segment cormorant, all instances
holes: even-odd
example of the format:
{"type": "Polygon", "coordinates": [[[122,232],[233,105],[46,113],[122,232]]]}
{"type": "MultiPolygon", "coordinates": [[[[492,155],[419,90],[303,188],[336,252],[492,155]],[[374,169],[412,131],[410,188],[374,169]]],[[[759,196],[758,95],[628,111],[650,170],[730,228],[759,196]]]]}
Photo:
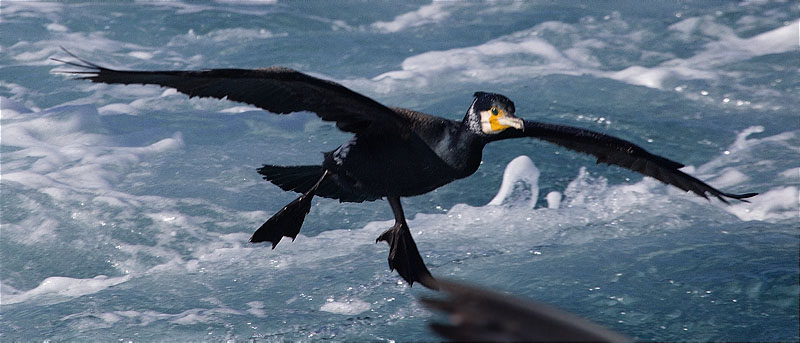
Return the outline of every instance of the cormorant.
{"type": "Polygon", "coordinates": [[[315,195],[345,202],[373,201],[386,197],[393,211],[395,224],[376,239],[390,245],[388,261],[391,270],[396,270],[409,285],[418,282],[431,289],[437,289],[436,282],[424,264],[407,225],[400,198],[424,194],[456,180],[472,175],[480,165],[483,147],[490,142],[513,138],[528,137],[540,139],[577,151],[594,155],[599,163],[614,164],[646,175],[708,199],[709,194],[727,203],[725,198],[742,199],[757,195],[724,193],[679,170],[684,165],[650,153],[630,142],[590,130],[521,119],[515,116],[516,108],[512,101],[500,94],[477,92],[462,121],[454,121],[412,110],[386,106],[334,82],[320,79],[285,67],[270,67],[258,69],[213,69],[193,71],[138,71],[116,70],[99,66],[64,50],[80,62],[55,60],[84,70],[68,72],[85,75],[78,79],[110,84],[151,84],[172,88],[191,97],[211,97],[247,103],[277,114],[307,111],[316,113],[322,120],[335,122],[338,129],[355,134],[352,138],[332,151],[325,153],[322,165],[300,166],[283,166],[265,165],[257,171],[266,179],[284,190],[300,193],[299,197],[281,209],[256,230],[249,241],[256,242],[270,241],[273,249],[283,237],[296,238],[315,195]]]}

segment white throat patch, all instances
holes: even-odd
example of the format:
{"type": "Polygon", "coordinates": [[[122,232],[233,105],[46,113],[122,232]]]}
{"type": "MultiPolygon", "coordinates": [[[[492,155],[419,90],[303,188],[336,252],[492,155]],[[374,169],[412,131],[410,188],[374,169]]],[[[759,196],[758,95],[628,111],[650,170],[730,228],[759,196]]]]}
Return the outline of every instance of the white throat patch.
{"type": "Polygon", "coordinates": [[[495,134],[498,132],[495,132],[492,128],[491,121],[490,123],[491,113],[488,111],[482,111],[478,114],[480,114],[480,119],[481,131],[486,134],[495,134]]]}

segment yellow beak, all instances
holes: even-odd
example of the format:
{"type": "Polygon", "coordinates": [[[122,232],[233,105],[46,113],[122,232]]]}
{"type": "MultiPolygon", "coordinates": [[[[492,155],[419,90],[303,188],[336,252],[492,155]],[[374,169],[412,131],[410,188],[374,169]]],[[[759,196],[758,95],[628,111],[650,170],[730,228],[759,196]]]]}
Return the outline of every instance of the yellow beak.
{"type": "Polygon", "coordinates": [[[524,121],[521,119],[508,114],[501,110],[494,110],[495,114],[491,111],[483,111],[480,113],[481,117],[481,129],[486,134],[496,134],[501,132],[508,128],[512,127],[517,129],[524,130],[524,121]]]}
{"type": "Polygon", "coordinates": [[[524,129],[524,123],[522,119],[505,115],[507,116],[497,116],[490,118],[491,129],[494,131],[500,131],[510,127],[513,127],[520,130],[524,129]]]}

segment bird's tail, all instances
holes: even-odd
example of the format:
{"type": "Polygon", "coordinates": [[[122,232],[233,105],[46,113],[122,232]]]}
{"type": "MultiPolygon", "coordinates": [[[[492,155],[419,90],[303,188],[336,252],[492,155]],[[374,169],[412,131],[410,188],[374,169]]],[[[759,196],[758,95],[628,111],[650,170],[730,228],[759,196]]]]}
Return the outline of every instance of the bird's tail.
{"type": "Polygon", "coordinates": [[[310,212],[311,201],[318,187],[326,178],[329,174],[324,170],[321,176],[316,183],[311,186],[307,191],[284,207],[265,222],[250,238],[250,242],[255,243],[267,241],[271,242],[273,250],[283,237],[290,237],[293,241],[299,233],[305,217],[310,212]]]}
{"type": "Polygon", "coordinates": [[[328,176],[323,181],[318,182],[326,171],[322,165],[288,166],[264,165],[257,170],[264,179],[272,183],[286,191],[292,191],[303,194],[309,191],[312,187],[316,185],[315,195],[321,197],[337,199],[341,202],[354,202],[373,201],[381,198],[381,196],[373,194],[368,194],[361,192],[355,192],[351,189],[340,186],[336,180],[340,177],[328,171],[328,176]]]}
{"type": "Polygon", "coordinates": [[[325,171],[322,166],[318,165],[294,166],[286,166],[264,165],[257,171],[262,175],[264,179],[272,183],[286,191],[292,191],[300,193],[306,193],[322,176],[325,171]]]}

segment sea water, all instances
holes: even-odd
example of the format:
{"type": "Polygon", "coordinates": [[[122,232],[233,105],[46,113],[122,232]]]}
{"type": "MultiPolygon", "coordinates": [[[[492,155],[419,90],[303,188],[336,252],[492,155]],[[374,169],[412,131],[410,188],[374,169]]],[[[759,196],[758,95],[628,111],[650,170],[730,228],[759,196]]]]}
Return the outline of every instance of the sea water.
{"type": "Polygon", "coordinates": [[[798,253],[800,226],[800,92],[799,4],[791,1],[692,2],[435,2],[431,3],[295,2],[188,2],[82,3],[1,1],[0,5],[0,81],[1,126],[0,339],[5,341],[254,341],[307,340],[436,341],[426,324],[446,319],[423,308],[416,299],[436,294],[418,285],[409,288],[387,265],[388,246],[374,239],[394,222],[386,201],[355,204],[317,198],[296,241],[284,240],[275,248],[247,243],[250,233],[295,196],[262,180],[255,170],[263,164],[294,165],[315,164],[350,136],[308,112],[277,116],[242,103],[192,98],[160,87],[91,84],[56,72],[75,69],[50,59],[73,60],[60,47],[100,65],[123,69],[253,68],[278,64],[341,83],[380,102],[461,120],[475,91],[501,92],[515,101],[519,117],[588,128],[630,140],[654,153],[687,164],[683,170],[728,193],[760,192],[749,203],[709,201],[616,167],[595,164],[595,159],[535,140],[503,141],[486,146],[481,167],[474,175],[424,195],[403,199],[411,230],[431,272],[437,277],[463,281],[557,306],[641,341],[797,341],[798,337],[798,253]]]}

